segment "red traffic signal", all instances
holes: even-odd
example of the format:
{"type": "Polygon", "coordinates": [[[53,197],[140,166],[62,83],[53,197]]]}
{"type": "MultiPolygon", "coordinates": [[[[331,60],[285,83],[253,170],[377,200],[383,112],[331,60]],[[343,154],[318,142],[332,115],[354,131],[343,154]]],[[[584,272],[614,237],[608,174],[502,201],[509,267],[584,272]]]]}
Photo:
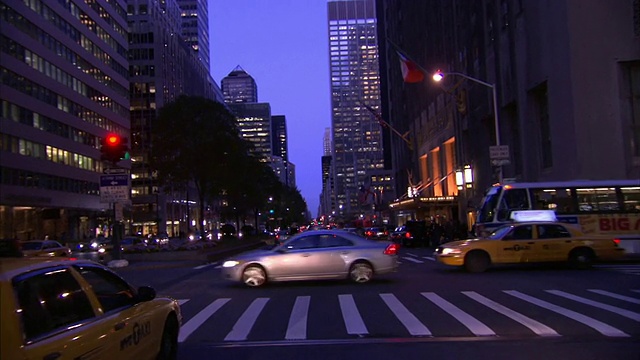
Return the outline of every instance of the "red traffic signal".
{"type": "Polygon", "coordinates": [[[104,160],[109,161],[115,164],[124,158],[129,150],[127,143],[128,143],[128,139],[120,136],[116,134],[108,134],[101,142],[101,159],[104,160]]]}

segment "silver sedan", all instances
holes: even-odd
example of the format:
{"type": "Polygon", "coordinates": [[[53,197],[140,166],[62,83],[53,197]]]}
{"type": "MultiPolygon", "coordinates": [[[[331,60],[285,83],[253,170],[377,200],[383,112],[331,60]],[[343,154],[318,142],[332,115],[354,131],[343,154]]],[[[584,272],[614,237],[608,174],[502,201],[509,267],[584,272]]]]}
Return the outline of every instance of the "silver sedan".
{"type": "Polygon", "coordinates": [[[224,262],[222,268],[222,275],[225,279],[237,282],[242,282],[248,286],[255,287],[263,285],[268,281],[274,282],[278,281],[324,279],[350,279],[355,282],[362,283],[370,281],[374,276],[394,272],[398,269],[397,254],[399,245],[386,241],[373,241],[342,230],[319,230],[299,233],[289,238],[282,244],[267,250],[257,250],[238,255],[224,262]]]}

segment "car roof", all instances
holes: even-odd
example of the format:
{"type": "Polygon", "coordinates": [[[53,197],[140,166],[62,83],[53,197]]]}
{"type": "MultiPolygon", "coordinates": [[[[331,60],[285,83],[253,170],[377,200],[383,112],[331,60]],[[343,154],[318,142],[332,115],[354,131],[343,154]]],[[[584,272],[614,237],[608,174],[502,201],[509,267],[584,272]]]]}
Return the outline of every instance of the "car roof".
{"type": "Polygon", "coordinates": [[[12,258],[0,258],[0,281],[9,281],[14,277],[20,274],[49,267],[62,265],[63,266],[68,266],[71,264],[89,264],[103,266],[99,264],[88,260],[76,260],[62,257],[57,259],[53,258],[18,257],[12,258]]]}

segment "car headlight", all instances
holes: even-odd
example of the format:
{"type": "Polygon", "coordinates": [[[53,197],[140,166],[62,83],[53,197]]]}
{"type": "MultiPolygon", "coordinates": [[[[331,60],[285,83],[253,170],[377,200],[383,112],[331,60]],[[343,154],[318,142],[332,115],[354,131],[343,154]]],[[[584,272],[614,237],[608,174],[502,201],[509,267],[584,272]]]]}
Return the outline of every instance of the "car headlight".
{"type": "Polygon", "coordinates": [[[96,248],[98,247],[98,244],[96,243],[91,243],[91,247],[95,249],[96,248]]]}
{"type": "Polygon", "coordinates": [[[100,248],[98,251],[98,253],[104,253],[105,251],[105,249],[104,248],[100,248]]]}
{"type": "Polygon", "coordinates": [[[235,260],[228,260],[230,261],[225,261],[222,266],[223,267],[227,268],[228,267],[234,267],[240,264],[240,262],[235,260]]]}
{"type": "Polygon", "coordinates": [[[463,252],[459,249],[453,248],[444,248],[442,251],[442,255],[451,255],[460,254],[463,252]]]}

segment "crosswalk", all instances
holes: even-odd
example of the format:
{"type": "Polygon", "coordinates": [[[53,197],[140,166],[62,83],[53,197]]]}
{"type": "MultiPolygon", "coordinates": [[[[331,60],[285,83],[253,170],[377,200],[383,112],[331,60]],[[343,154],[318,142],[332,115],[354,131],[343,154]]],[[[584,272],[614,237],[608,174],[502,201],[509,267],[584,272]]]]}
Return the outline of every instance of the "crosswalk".
{"type": "Polygon", "coordinates": [[[353,294],[257,297],[249,300],[246,296],[217,298],[208,303],[202,299],[179,299],[184,318],[178,342],[189,341],[223,343],[240,343],[250,341],[281,341],[343,339],[366,337],[498,337],[547,337],[597,335],[617,338],[640,337],[640,289],[617,290],[589,289],[574,291],[549,289],[528,291],[516,290],[425,292],[410,294],[379,293],[353,294]]]}

